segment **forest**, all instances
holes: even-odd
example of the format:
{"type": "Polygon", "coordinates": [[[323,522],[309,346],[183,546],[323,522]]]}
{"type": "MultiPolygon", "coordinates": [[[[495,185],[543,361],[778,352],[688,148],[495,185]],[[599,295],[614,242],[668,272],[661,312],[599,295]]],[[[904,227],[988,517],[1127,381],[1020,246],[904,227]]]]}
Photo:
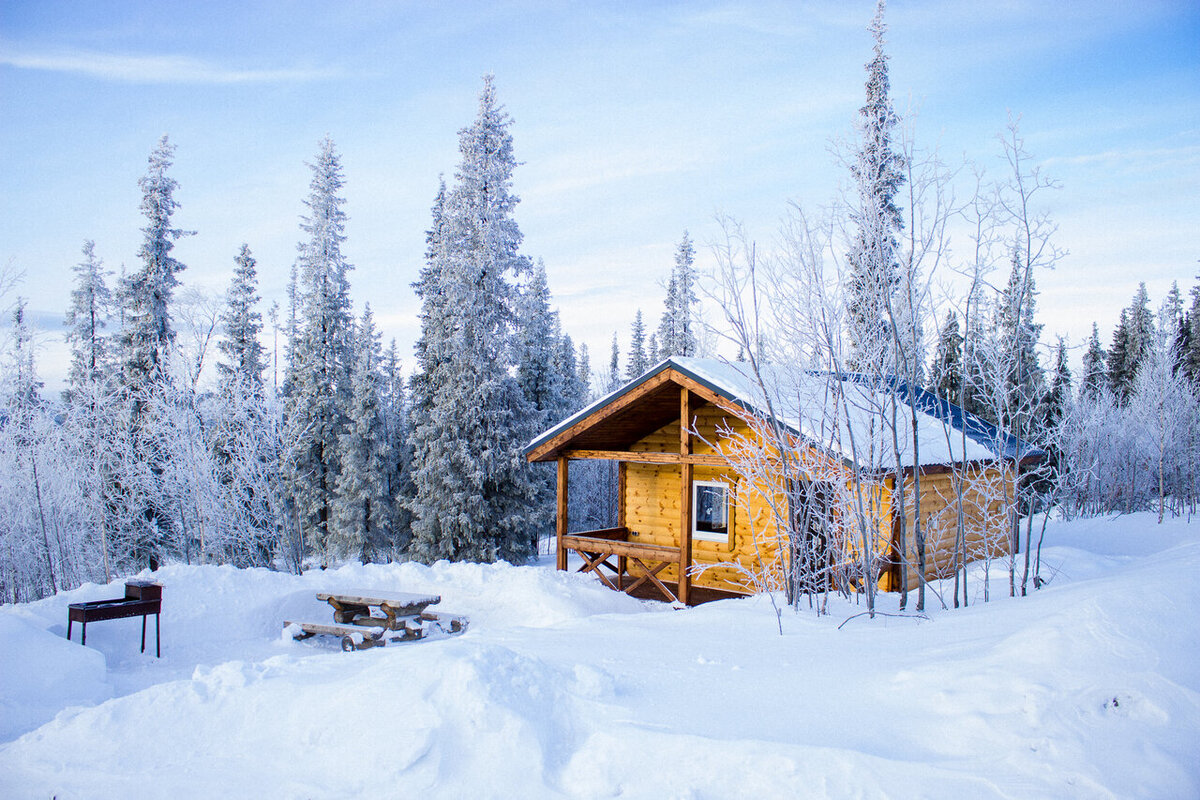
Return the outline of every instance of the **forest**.
{"type": "MultiPolygon", "coordinates": [[[[711,274],[697,274],[695,242],[684,231],[673,264],[664,265],[665,300],[657,329],[637,310],[623,365],[616,332],[608,364],[595,370],[554,309],[545,264],[523,253],[512,178],[517,164],[509,118],[487,76],[474,120],[459,132],[460,163],[432,200],[424,260],[411,287],[421,302],[421,330],[408,371],[394,341],[383,346],[369,304],[353,314],[341,158],[328,137],[317,146],[285,308],[260,309],[256,260],[248,243],[233,258],[228,292],[219,307],[184,306],[179,297],[186,266],[171,255],[176,242],[192,233],[176,226],[175,148],[165,136],[152,151],[140,184],[143,240],[134,267],[116,277],[88,241],[76,266],[65,325],[72,363],[62,397],[47,396],[39,382],[33,332],[22,299],[15,299],[0,381],[0,599],[15,604],[171,562],[301,570],[353,561],[526,561],[554,534],[554,475],[545,465],[526,464],[522,448],[539,433],[666,357],[701,355],[728,359],[761,376],[769,364],[839,376],[850,372],[878,385],[923,387],[1048,456],[995,486],[1013,519],[1009,590],[1021,594],[1043,580],[1028,556],[1037,546],[1038,518],[1155,510],[1159,516],[1194,514],[1200,490],[1200,280],[1185,295],[1177,285],[1155,305],[1141,284],[1105,348],[1096,323],[1075,377],[1067,341],[1043,342],[1036,300],[1038,275],[1063,264],[1066,254],[1044,200],[1056,185],[1027,150],[1016,120],[997,140],[1008,172],[997,181],[922,148],[891,102],[881,5],[854,140],[840,151],[850,189],[817,214],[793,205],[767,248],[732,218],[723,219],[711,274]]],[[[599,462],[573,471],[571,525],[603,528],[614,509],[615,473],[599,462]]],[[[915,394],[896,390],[890,407],[878,409],[880,439],[900,463],[906,451],[897,421],[915,394]]],[[[829,588],[815,565],[785,586],[792,601],[829,588]]],[[[864,575],[889,554],[857,548],[864,575]]],[[[10,270],[0,285],[6,296],[20,288],[10,270]]],[[[798,535],[793,565],[806,565],[798,535]]],[[[797,470],[786,458],[768,469],[797,470]]],[[[924,540],[915,508],[916,547],[924,540]]],[[[780,388],[762,384],[764,400],[780,388]]],[[[920,505],[919,485],[906,502],[920,505]]]]}

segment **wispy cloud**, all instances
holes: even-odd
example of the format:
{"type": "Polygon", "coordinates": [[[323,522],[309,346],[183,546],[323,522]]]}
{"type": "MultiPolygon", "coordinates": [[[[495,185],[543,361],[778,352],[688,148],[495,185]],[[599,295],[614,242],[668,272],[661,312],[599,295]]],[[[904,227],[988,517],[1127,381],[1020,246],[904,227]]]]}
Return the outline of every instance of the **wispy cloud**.
{"type": "Polygon", "coordinates": [[[248,69],[225,66],[188,56],[109,53],[74,49],[45,51],[26,50],[5,42],[0,48],[0,64],[23,69],[71,73],[102,80],[130,83],[154,83],[229,84],[309,81],[337,77],[338,71],[325,69],[248,69]]]}

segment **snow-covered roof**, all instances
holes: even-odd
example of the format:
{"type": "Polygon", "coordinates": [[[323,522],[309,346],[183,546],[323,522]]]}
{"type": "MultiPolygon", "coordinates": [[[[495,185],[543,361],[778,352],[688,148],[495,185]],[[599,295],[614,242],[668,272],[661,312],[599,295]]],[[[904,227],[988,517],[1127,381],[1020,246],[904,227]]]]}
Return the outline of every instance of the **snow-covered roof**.
{"type": "Polygon", "coordinates": [[[529,453],[670,368],[756,416],[775,420],[795,434],[859,467],[891,471],[896,463],[891,422],[893,397],[897,398],[894,419],[901,466],[912,465],[913,425],[909,397],[915,409],[919,465],[928,466],[1006,458],[1040,456],[1044,453],[998,430],[995,426],[922,389],[912,389],[896,379],[869,380],[863,375],[822,373],[770,365],[760,367],[761,383],[748,363],[684,357],[671,357],[535,438],[525,450],[529,453]]]}

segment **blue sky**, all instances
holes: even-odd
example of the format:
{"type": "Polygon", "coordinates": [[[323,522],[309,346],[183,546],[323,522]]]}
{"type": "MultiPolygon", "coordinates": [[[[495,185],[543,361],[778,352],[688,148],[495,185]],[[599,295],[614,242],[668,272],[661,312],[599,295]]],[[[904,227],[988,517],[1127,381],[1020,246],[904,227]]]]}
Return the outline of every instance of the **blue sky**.
{"type": "MultiPolygon", "coordinates": [[[[830,142],[847,136],[862,97],[863,65],[870,55],[871,2],[618,3],[32,2],[9,0],[0,6],[0,259],[25,273],[19,292],[53,333],[67,305],[72,267],[87,237],[110,268],[135,267],[141,221],[137,181],[158,138],[167,132],[177,147],[178,225],[199,232],[178,245],[185,286],[223,292],[243,240],[258,257],[264,300],[282,300],[318,139],[333,137],[345,165],[351,278],[356,304],[369,300],[385,331],[408,357],[417,329],[414,281],[439,174],[454,172],[458,129],[471,122],[483,73],[495,73],[499,96],[511,115],[519,167],[515,179],[526,254],[543,258],[567,331],[590,346],[595,367],[605,360],[614,329],[624,342],[638,307],[656,324],[674,246],[686,228],[701,246],[717,237],[716,213],[736,217],[767,243],[791,200],[813,207],[833,198],[845,176],[830,153],[830,142]]],[[[1120,310],[1144,279],[1156,305],[1175,279],[1186,292],[1200,269],[1200,10],[1195,2],[892,1],[888,13],[893,96],[899,109],[915,108],[918,138],[953,162],[966,155],[999,175],[995,135],[1019,112],[1028,149],[1062,186],[1044,205],[1060,227],[1055,242],[1069,253],[1054,272],[1038,277],[1045,343],[1062,333],[1079,345],[1097,319],[1106,342],[1120,310]]],[[[41,368],[49,386],[57,387],[62,348],[47,334],[41,368]]]]}

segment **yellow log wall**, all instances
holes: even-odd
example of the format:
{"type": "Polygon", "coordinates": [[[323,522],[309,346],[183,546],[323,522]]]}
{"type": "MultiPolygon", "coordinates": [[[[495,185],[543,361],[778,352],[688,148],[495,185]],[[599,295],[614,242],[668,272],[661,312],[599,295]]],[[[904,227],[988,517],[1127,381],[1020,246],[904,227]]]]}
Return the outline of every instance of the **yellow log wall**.
{"type": "MultiPolygon", "coordinates": [[[[967,563],[989,557],[998,559],[1010,553],[1009,524],[1003,501],[1003,483],[1011,478],[1011,471],[995,468],[969,467],[963,473],[964,537],[967,563]]],[[[955,546],[958,533],[957,494],[954,484],[955,476],[949,472],[921,475],[921,506],[920,513],[926,544],[926,580],[953,576],[955,546]]],[[[917,588],[919,581],[915,532],[914,483],[911,477],[905,481],[906,519],[905,540],[909,590],[917,588]]]]}

